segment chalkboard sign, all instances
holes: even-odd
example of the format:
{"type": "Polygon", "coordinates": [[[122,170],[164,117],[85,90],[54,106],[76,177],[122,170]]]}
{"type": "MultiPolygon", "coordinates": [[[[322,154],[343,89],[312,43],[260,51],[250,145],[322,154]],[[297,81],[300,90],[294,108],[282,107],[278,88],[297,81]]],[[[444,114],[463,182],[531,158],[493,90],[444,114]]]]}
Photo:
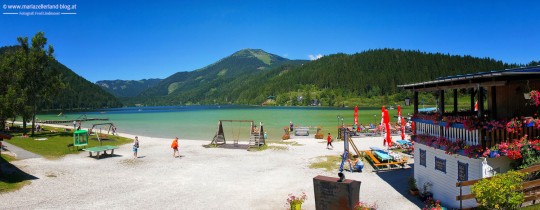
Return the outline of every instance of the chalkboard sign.
{"type": "Polygon", "coordinates": [[[467,181],[468,179],[468,163],[463,163],[459,161],[458,162],[458,181],[467,181]]]}
{"type": "Polygon", "coordinates": [[[443,172],[446,173],[446,160],[444,159],[440,159],[442,158],[435,157],[435,169],[443,172]]]}
{"type": "Polygon", "coordinates": [[[426,150],[419,149],[421,150],[419,150],[420,152],[420,165],[424,166],[425,168],[426,166],[426,150]]]}

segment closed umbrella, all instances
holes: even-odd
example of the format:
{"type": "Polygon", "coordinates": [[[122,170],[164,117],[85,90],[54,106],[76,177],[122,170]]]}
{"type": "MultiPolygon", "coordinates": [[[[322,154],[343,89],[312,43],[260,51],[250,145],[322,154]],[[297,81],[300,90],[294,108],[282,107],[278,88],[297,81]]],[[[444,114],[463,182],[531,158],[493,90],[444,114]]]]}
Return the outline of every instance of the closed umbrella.
{"type": "Polygon", "coordinates": [[[405,122],[403,118],[401,112],[401,108],[399,104],[398,107],[398,124],[401,124],[401,139],[404,140],[405,138],[405,122]]]}
{"type": "Polygon", "coordinates": [[[385,143],[387,143],[389,148],[392,147],[392,143],[390,135],[390,118],[388,112],[389,111],[385,109],[384,112],[384,117],[383,119],[385,127],[386,133],[386,139],[385,143]]]}
{"type": "Polygon", "coordinates": [[[354,111],[354,122],[355,126],[357,129],[358,132],[360,129],[358,125],[358,106],[355,106],[354,111]]]}

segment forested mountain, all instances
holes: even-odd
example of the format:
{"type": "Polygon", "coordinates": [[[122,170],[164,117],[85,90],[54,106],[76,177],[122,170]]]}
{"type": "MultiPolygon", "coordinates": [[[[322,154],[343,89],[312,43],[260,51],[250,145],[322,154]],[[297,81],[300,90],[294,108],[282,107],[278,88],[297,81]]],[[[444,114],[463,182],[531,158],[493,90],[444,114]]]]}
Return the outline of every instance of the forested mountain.
{"type": "Polygon", "coordinates": [[[159,83],[163,79],[145,79],[141,80],[105,80],[95,82],[103,89],[117,97],[133,97],[139,95],[143,91],[152,87],[159,83]]]}
{"type": "MultiPolygon", "coordinates": [[[[49,101],[42,101],[43,105],[41,107],[44,109],[69,109],[92,108],[115,107],[123,106],[117,98],[103,90],[98,86],[78,75],[68,68],[56,60],[53,60],[47,70],[52,73],[61,75],[61,80],[66,87],[62,89],[58,89],[59,92],[49,101]]],[[[13,51],[16,50],[17,46],[12,46],[8,47],[0,47],[0,58],[9,51],[13,51]]]]}
{"type": "Polygon", "coordinates": [[[410,95],[397,87],[397,85],[429,80],[444,76],[494,70],[499,70],[517,66],[504,63],[493,59],[435,53],[394,49],[384,49],[370,50],[351,55],[345,54],[335,54],[326,56],[314,61],[292,61],[269,54],[261,50],[248,50],[240,51],[213,64],[201,69],[191,72],[179,72],[165,79],[153,88],[143,92],[137,97],[131,99],[128,103],[140,103],[148,105],[209,104],[261,104],[268,98],[275,98],[275,103],[281,105],[309,105],[316,102],[326,106],[342,106],[350,98],[367,99],[383,96],[386,100],[401,100],[410,95]],[[269,59],[263,56],[257,55],[268,55],[269,59]]]}
{"type": "Polygon", "coordinates": [[[239,81],[248,80],[264,73],[273,68],[281,66],[286,64],[291,65],[299,65],[308,61],[302,60],[298,60],[294,61],[256,49],[245,49],[239,51],[208,66],[191,72],[179,72],[165,79],[152,88],[142,92],[139,96],[134,99],[130,100],[136,103],[152,104],[159,105],[225,103],[231,103],[236,97],[229,99],[229,92],[238,86],[229,83],[239,81]]]}
{"type": "Polygon", "coordinates": [[[321,99],[324,105],[336,106],[345,98],[351,98],[355,97],[370,98],[374,96],[397,96],[399,102],[404,98],[403,91],[396,86],[398,85],[430,80],[440,77],[459,74],[480,72],[494,70],[499,70],[517,66],[508,64],[488,58],[477,58],[469,56],[463,56],[434,53],[426,53],[418,51],[408,51],[393,49],[380,49],[378,50],[370,50],[351,55],[343,54],[337,54],[326,56],[295,69],[284,72],[278,76],[271,77],[260,89],[246,91],[248,92],[255,91],[265,95],[276,95],[278,104],[290,102],[291,93],[311,98],[321,99]]]}

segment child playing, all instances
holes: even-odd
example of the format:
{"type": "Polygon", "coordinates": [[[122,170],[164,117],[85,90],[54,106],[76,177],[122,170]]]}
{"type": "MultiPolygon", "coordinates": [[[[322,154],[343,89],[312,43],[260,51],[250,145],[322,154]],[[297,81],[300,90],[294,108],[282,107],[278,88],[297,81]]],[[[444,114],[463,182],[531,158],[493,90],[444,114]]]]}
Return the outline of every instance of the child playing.
{"type": "Polygon", "coordinates": [[[355,155],[353,156],[354,160],[352,162],[349,158],[348,161],[350,164],[351,162],[353,169],[352,167],[351,172],[355,172],[353,171],[355,170],[359,172],[362,172],[362,170],[364,166],[363,162],[361,161],[360,160],[357,155],[355,155]]]}
{"type": "Polygon", "coordinates": [[[180,157],[178,149],[178,137],[175,137],[175,138],[172,143],[171,147],[173,150],[173,157],[180,157]],[[178,156],[176,155],[177,153],[178,155],[178,156]]]}
{"type": "Polygon", "coordinates": [[[333,140],[331,135],[332,134],[328,133],[327,140],[327,149],[333,149],[332,140],[333,140]],[[331,148],[328,147],[331,146],[331,148]]]}

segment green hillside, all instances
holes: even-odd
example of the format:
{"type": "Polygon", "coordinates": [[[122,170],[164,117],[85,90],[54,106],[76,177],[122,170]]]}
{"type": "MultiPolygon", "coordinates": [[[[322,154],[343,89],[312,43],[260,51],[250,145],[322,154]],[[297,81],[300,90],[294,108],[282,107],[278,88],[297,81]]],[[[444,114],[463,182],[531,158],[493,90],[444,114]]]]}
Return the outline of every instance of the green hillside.
{"type": "MultiPolygon", "coordinates": [[[[416,51],[408,51],[393,49],[379,49],[366,51],[352,55],[342,54],[329,55],[305,64],[300,67],[287,70],[276,69],[268,73],[268,79],[262,86],[244,91],[242,95],[251,96],[255,94],[270,95],[276,96],[277,104],[302,105],[308,105],[310,100],[316,99],[326,106],[335,106],[350,105],[351,100],[359,100],[354,103],[368,105],[374,102],[389,104],[397,101],[401,101],[410,94],[398,88],[397,85],[430,80],[444,76],[504,69],[516,66],[487,58],[477,58],[469,56],[462,56],[434,53],[427,53],[416,51]],[[299,101],[295,100],[301,96],[305,100],[299,101]]],[[[239,101],[251,103],[261,103],[249,99],[249,97],[238,97],[239,101]]]]}
{"type": "MultiPolygon", "coordinates": [[[[123,106],[117,98],[103,90],[98,86],[78,75],[68,68],[56,60],[53,60],[50,65],[50,69],[46,69],[52,74],[61,75],[61,80],[64,84],[66,88],[58,88],[59,93],[52,97],[51,100],[42,100],[42,109],[62,109],[67,110],[72,109],[93,108],[116,107],[123,106]]],[[[6,53],[11,52],[16,50],[18,46],[0,47],[0,59],[6,53]]]]}
{"type": "Polygon", "coordinates": [[[139,96],[125,101],[129,104],[139,103],[149,105],[210,104],[252,104],[259,105],[271,98],[276,99],[269,104],[282,105],[306,105],[319,104],[325,106],[371,105],[388,104],[401,101],[406,97],[410,97],[410,93],[398,89],[396,85],[429,80],[444,76],[494,70],[499,70],[516,66],[492,59],[475,57],[392,49],[369,50],[351,55],[345,54],[335,54],[326,56],[314,61],[293,61],[259,50],[248,49],[239,51],[213,64],[201,69],[190,72],[179,72],[165,79],[153,88],[143,92],[139,96]]]}
{"type": "Polygon", "coordinates": [[[141,80],[107,80],[97,81],[96,84],[106,91],[112,94],[117,97],[132,97],[136,96],[145,90],[150,88],[154,86],[159,83],[163,79],[145,79],[141,80]]]}
{"type": "Polygon", "coordinates": [[[138,97],[127,100],[128,104],[139,103],[154,105],[200,104],[229,103],[234,102],[238,96],[229,93],[239,85],[230,85],[231,82],[248,80],[256,77],[272,69],[286,64],[293,65],[299,65],[308,61],[293,61],[256,49],[245,49],[239,51],[208,66],[191,72],[178,72],[160,82],[155,86],[141,93],[138,97]]]}

